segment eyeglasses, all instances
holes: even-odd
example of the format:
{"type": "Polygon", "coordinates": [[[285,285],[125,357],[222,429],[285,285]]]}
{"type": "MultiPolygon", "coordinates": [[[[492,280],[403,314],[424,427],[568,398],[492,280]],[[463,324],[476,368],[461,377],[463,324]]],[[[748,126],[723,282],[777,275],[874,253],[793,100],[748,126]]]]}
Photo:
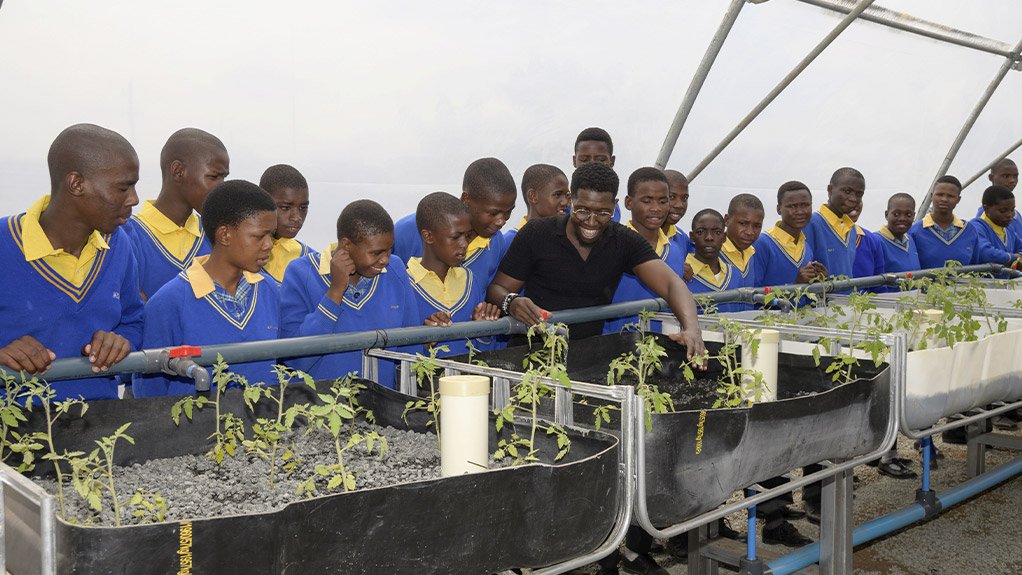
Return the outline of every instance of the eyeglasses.
{"type": "Polygon", "coordinates": [[[591,216],[595,216],[597,220],[604,221],[610,220],[613,215],[613,210],[603,210],[593,211],[586,208],[574,208],[574,205],[572,208],[572,214],[584,221],[589,220],[591,216]]]}

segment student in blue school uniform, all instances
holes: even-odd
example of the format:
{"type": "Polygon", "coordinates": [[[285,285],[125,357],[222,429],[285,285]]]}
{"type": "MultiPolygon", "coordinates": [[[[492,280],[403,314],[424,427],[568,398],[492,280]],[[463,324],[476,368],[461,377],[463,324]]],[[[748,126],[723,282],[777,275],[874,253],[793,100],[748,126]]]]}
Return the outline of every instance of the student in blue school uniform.
{"type": "MultiPolygon", "coordinates": [[[[693,246],[688,235],[679,225],[680,220],[684,217],[687,211],[689,199],[689,182],[683,174],[676,170],[665,170],[664,172],[670,186],[671,195],[669,212],[662,229],[670,241],[676,245],[681,253],[686,255],[692,252],[693,246]]],[[[691,277],[691,270],[687,270],[688,275],[686,279],[691,277]]]]}
{"type": "MultiPolygon", "coordinates": [[[[693,296],[723,291],[742,287],[741,273],[721,256],[721,248],[726,239],[724,217],[714,209],[705,209],[698,212],[693,218],[690,236],[696,251],[687,255],[686,262],[692,267],[693,276],[687,285],[693,296]]],[[[714,304],[718,312],[741,311],[741,304],[731,303],[714,304]]],[[[699,306],[700,313],[704,312],[703,306],[699,306]]]]}
{"type": "MultiPolygon", "coordinates": [[[[280,302],[278,288],[261,270],[268,260],[276,223],[276,207],[271,197],[255,184],[241,180],[228,180],[209,193],[202,210],[202,224],[213,245],[210,255],[196,257],[188,268],[173,278],[151,297],[146,305],[143,347],[147,349],[186,345],[202,346],[277,339],[279,332],[280,302]]],[[[135,398],[194,393],[194,382],[186,378],[157,374],[135,377],[133,384],[135,398]]],[[[271,360],[229,364],[229,370],[253,384],[276,383],[271,360]]]]}
{"type": "MultiPolygon", "coordinates": [[[[1019,174],[1018,168],[1014,161],[1008,158],[1004,158],[995,164],[988,175],[991,185],[997,185],[1002,186],[1013,192],[1018,182],[1019,174]]],[[[1011,223],[1007,227],[1008,233],[1012,235],[1016,245],[1022,246],[1022,217],[1016,209],[1011,223]]],[[[981,217],[984,210],[982,205],[977,210],[976,217],[981,217]]]]}
{"type": "Polygon", "coordinates": [[[921,269],[918,251],[914,241],[908,232],[913,224],[915,215],[915,200],[911,195],[904,193],[896,193],[889,199],[885,215],[887,223],[878,230],[875,235],[882,248],[886,272],[900,272],[913,271],[921,269]]]}
{"type": "Polygon", "coordinates": [[[828,199],[811,218],[804,231],[807,241],[814,254],[814,258],[824,266],[832,276],[853,277],[853,267],[856,249],[856,234],[855,225],[848,214],[854,210],[864,194],[865,186],[864,176],[855,168],[845,167],[835,171],[827,187],[828,199]]]}
{"type": "Polygon", "coordinates": [[[996,263],[1006,265],[1012,265],[1022,260],[1022,246],[1017,245],[1013,234],[1009,233],[1007,229],[1014,217],[1015,209],[1015,199],[1013,193],[1005,187],[995,185],[987,188],[983,194],[983,215],[968,222],[968,227],[975,230],[979,239],[979,253],[976,263],[996,263]]]}
{"type": "Polygon", "coordinates": [[[210,253],[210,239],[205,236],[197,214],[210,191],[224,180],[229,173],[229,157],[223,143],[212,134],[195,128],[185,128],[172,133],[161,151],[160,164],[162,175],[162,186],[156,201],[145,201],[142,207],[130,220],[125,228],[132,240],[137,261],[140,287],[144,299],[150,297],[172,278],[190,266],[193,257],[210,253]]]}
{"type": "Polygon", "coordinates": [[[953,261],[963,265],[971,265],[976,263],[979,253],[979,238],[975,229],[967,226],[963,220],[954,215],[954,211],[961,199],[962,185],[955,176],[946,175],[938,179],[933,188],[931,210],[922,220],[914,223],[908,232],[917,248],[921,267],[927,269],[944,267],[946,262],[953,261]]]}
{"type": "MultiPolygon", "coordinates": [[[[517,192],[513,178],[505,165],[497,158],[482,158],[471,163],[465,171],[461,198],[469,210],[474,236],[469,245],[464,266],[472,270],[479,277],[489,282],[495,274],[506,249],[504,236],[500,232],[514,210],[517,192]]],[[[394,246],[393,253],[406,263],[411,257],[422,257],[421,237],[413,213],[400,219],[394,226],[394,246]]]]}
{"type": "Polygon", "coordinates": [[[259,186],[273,198],[277,208],[277,224],[269,261],[263,269],[279,286],[283,279],[284,273],[290,261],[316,253],[314,249],[295,239],[303,226],[309,210],[309,188],[305,177],[294,167],[284,164],[277,164],[266,169],[260,179],[259,186]]]}
{"type": "MultiPolygon", "coordinates": [[[[885,273],[885,266],[882,247],[873,233],[857,224],[862,211],[862,202],[860,198],[855,208],[848,215],[855,224],[855,244],[856,250],[852,277],[866,277],[885,273]]],[[[869,288],[865,291],[878,292],[883,291],[883,288],[869,288]]]]}
{"type": "Polygon", "coordinates": [[[516,234],[529,220],[565,214],[570,204],[571,195],[567,178],[561,169],[548,164],[535,164],[526,169],[522,177],[521,185],[522,197],[527,209],[527,213],[514,228],[504,232],[505,246],[509,246],[516,234]]]}
{"type": "MultiPolygon", "coordinates": [[[[417,302],[408,278],[404,261],[390,254],[394,244],[394,223],[382,206],[372,200],[355,200],[343,209],[337,221],[337,242],[329,246],[317,256],[310,255],[294,260],[288,267],[281,288],[281,337],[291,337],[332,334],[422,325],[417,302]]],[[[289,365],[308,373],[317,379],[336,379],[353,372],[362,373],[362,354],[359,350],[287,360],[289,365]]],[[[395,388],[395,371],[392,362],[379,360],[379,384],[395,388]]]]}
{"type": "Polygon", "coordinates": [[[730,199],[728,213],[724,215],[726,239],[721,249],[721,256],[740,272],[742,287],[762,287],[763,270],[759,263],[753,244],[760,235],[765,215],[765,211],[759,198],[750,194],[739,194],[730,199]]]}
{"type": "Polygon", "coordinates": [[[142,303],[138,291],[137,268],[129,238],[121,228],[138,202],[135,185],[139,177],[139,160],[130,143],[117,133],[91,124],[77,124],[64,129],[51,144],[47,159],[51,184],[50,193],[36,201],[25,213],[4,218],[0,236],[0,257],[6,278],[0,285],[0,346],[0,370],[17,377],[17,373],[42,374],[54,359],[87,356],[97,377],[50,383],[58,400],[80,396],[87,400],[117,398],[117,378],[99,375],[139,347],[142,333],[142,303]]]}
{"type": "Polygon", "coordinates": [[[775,286],[808,283],[816,279],[823,279],[828,275],[824,265],[814,260],[812,248],[808,244],[803,230],[808,224],[812,215],[812,197],[807,185],[797,181],[789,181],[780,186],[777,193],[778,204],[776,209],[780,219],[772,228],[762,233],[753,245],[756,250],[756,257],[762,270],[762,282],[764,286],[775,286]]]}
{"type": "MultiPolygon", "coordinates": [[[[456,322],[500,319],[500,308],[485,301],[487,284],[483,282],[469,269],[462,267],[471,233],[471,227],[468,210],[458,198],[444,192],[435,192],[424,197],[417,206],[416,219],[422,238],[424,256],[411,258],[408,263],[408,277],[418,304],[418,317],[427,326],[449,326],[456,322]]],[[[450,350],[440,356],[468,354],[466,339],[439,342],[450,350]]],[[[478,338],[472,342],[477,350],[489,349],[491,338],[478,338]]]]}
{"type": "MultiPolygon", "coordinates": [[[[572,158],[572,165],[575,170],[585,164],[592,162],[600,163],[610,168],[614,167],[615,161],[613,140],[607,131],[598,127],[590,127],[581,131],[576,138],[572,158]]],[[[612,219],[615,223],[620,221],[620,207],[615,203],[612,219]]]]}
{"type": "MultiPolygon", "coordinates": [[[[632,214],[626,227],[638,233],[653,249],[656,254],[675,274],[682,275],[687,252],[680,251],[674,243],[669,240],[662,229],[670,209],[670,187],[666,176],[662,171],[654,167],[644,167],[636,170],[631,174],[627,182],[627,194],[624,201],[626,209],[632,214]]],[[[611,302],[616,303],[657,298],[656,293],[649,289],[633,274],[627,272],[622,276],[611,302]]],[[[604,327],[604,333],[617,333],[623,330],[626,325],[638,323],[638,316],[634,315],[607,321],[604,327]]],[[[660,331],[655,326],[653,331],[660,331]]]]}

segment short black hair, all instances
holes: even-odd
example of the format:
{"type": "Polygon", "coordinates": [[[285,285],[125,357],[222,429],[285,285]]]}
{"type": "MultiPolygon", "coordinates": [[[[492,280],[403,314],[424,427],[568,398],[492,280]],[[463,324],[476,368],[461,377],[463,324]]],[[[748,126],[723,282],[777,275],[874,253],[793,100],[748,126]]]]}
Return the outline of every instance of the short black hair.
{"type": "Polygon", "coordinates": [[[865,181],[864,175],[857,169],[850,167],[843,167],[836,170],[832,175],[829,183],[833,185],[839,180],[847,177],[851,177],[861,179],[865,181]]]}
{"type": "Polygon", "coordinates": [[[606,143],[609,155],[613,155],[613,143],[611,137],[607,131],[598,127],[590,127],[581,131],[578,135],[575,142],[574,149],[577,152],[580,143],[586,141],[596,141],[606,143]]]}
{"type": "Polygon", "coordinates": [[[425,196],[418,204],[415,214],[416,226],[418,230],[426,229],[432,231],[437,230],[439,226],[445,224],[448,216],[455,216],[468,213],[468,208],[459,198],[445,192],[435,192],[425,196]]]}
{"type": "Polygon", "coordinates": [[[525,170],[521,182],[522,199],[528,203],[527,192],[530,189],[536,189],[542,186],[552,179],[559,175],[566,177],[561,169],[555,166],[547,164],[534,164],[525,170]]]}
{"type": "Polygon", "coordinates": [[[789,192],[804,190],[810,193],[811,197],[811,191],[807,185],[799,181],[788,181],[780,186],[777,193],[777,200],[778,204],[781,204],[785,194],[789,192]]]}
{"type": "Polygon", "coordinates": [[[380,234],[393,234],[394,230],[393,220],[386,210],[379,204],[371,200],[364,199],[351,202],[341,212],[337,221],[337,240],[346,238],[353,242],[357,242],[365,238],[380,234]]]}
{"type": "Polygon", "coordinates": [[[266,169],[262,175],[259,182],[259,186],[271,194],[276,190],[288,188],[299,190],[308,190],[309,188],[306,178],[294,167],[286,164],[277,164],[266,169]]]}
{"type": "Polygon", "coordinates": [[[601,163],[595,162],[589,162],[577,168],[572,175],[569,189],[574,197],[580,189],[604,193],[610,193],[616,199],[620,183],[618,176],[613,169],[601,163]]]}
{"type": "Polygon", "coordinates": [[[215,244],[216,230],[223,226],[232,227],[237,227],[246,219],[256,214],[264,212],[276,212],[276,204],[270,195],[260,187],[253,183],[241,179],[224,181],[213,189],[207,196],[203,204],[201,212],[201,222],[204,233],[215,244]]]}
{"type": "Polygon", "coordinates": [[[1014,193],[1006,187],[997,185],[993,185],[985,189],[982,198],[982,206],[992,206],[1000,203],[1004,201],[1014,199],[1014,193]]]}
{"type": "Polygon", "coordinates": [[[742,193],[735,196],[730,200],[727,213],[732,214],[739,208],[746,208],[760,211],[765,213],[765,210],[761,200],[754,195],[746,193],[742,193]]]}
{"type": "Polygon", "coordinates": [[[953,176],[949,175],[945,175],[937,179],[935,184],[952,184],[958,189],[959,193],[961,192],[963,187],[959,179],[953,176]]]}
{"type": "Polygon", "coordinates": [[[897,200],[909,200],[912,204],[914,209],[915,205],[915,201],[914,197],[907,193],[901,192],[892,195],[889,199],[887,205],[887,209],[890,209],[892,203],[897,200]]]}
{"type": "Polygon", "coordinates": [[[489,157],[473,161],[466,169],[463,180],[462,190],[473,200],[484,200],[496,196],[516,195],[516,188],[514,180],[510,172],[504,163],[496,158],[489,157]]]}
{"type": "Polygon", "coordinates": [[[47,160],[51,185],[51,193],[55,194],[61,191],[64,177],[71,172],[77,172],[86,177],[92,177],[97,172],[118,161],[120,157],[128,157],[138,162],[137,154],[129,142],[121,135],[111,130],[92,124],[76,124],[63,129],[51,144],[48,151],[47,160]]]}
{"type": "Polygon", "coordinates": [[[662,182],[666,184],[668,188],[668,193],[670,193],[670,184],[665,174],[660,169],[653,167],[641,167],[632,172],[627,181],[626,188],[626,192],[629,197],[633,196],[635,187],[641,183],[649,181],[653,181],[662,182]]]}
{"type": "Polygon", "coordinates": [[[1009,158],[1005,157],[1000,160],[991,167],[990,174],[994,174],[998,172],[998,170],[1002,169],[1006,167],[1017,167],[1014,161],[1009,158]]]}
{"type": "Polygon", "coordinates": [[[226,153],[226,148],[221,140],[215,136],[203,130],[196,128],[182,128],[173,133],[168,139],[161,150],[160,161],[161,172],[165,179],[170,173],[170,165],[177,160],[187,163],[201,156],[219,151],[226,153]]]}
{"type": "Polygon", "coordinates": [[[702,217],[708,215],[713,216],[720,221],[723,226],[724,219],[721,213],[714,209],[710,208],[704,208],[695,214],[692,219],[692,225],[694,226],[696,221],[698,221],[702,217]]]}

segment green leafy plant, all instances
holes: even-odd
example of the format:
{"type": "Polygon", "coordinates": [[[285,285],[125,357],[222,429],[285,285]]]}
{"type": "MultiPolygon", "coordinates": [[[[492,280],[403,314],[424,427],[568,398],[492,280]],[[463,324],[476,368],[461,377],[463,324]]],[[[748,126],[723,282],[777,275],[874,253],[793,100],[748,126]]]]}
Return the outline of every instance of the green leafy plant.
{"type": "MultiPolygon", "coordinates": [[[[712,409],[744,407],[761,400],[766,387],[762,373],[747,366],[742,366],[738,356],[739,348],[744,345],[750,346],[752,355],[758,355],[760,329],[750,329],[739,322],[726,318],[718,318],[716,330],[724,334],[724,343],[716,354],[707,354],[698,360],[705,362],[714,361],[723,368],[723,375],[718,379],[716,391],[718,397],[714,402],[712,409]]],[[[684,376],[690,380],[692,371],[687,369],[684,376]]]]}
{"type": "Polygon", "coordinates": [[[4,392],[0,402],[0,462],[8,463],[11,458],[17,455],[21,460],[15,469],[20,472],[31,471],[35,466],[36,452],[44,449],[44,445],[40,441],[40,435],[32,433],[22,433],[17,430],[23,422],[27,422],[26,409],[20,402],[30,388],[39,385],[39,380],[35,378],[26,379],[24,373],[17,378],[5,371],[0,370],[4,385],[4,392]]]}
{"type": "Polygon", "coordinates": [[[280,365],[274,365],[273,370],[277,380],[277,386],[247,385],[244,390],[244,402],[255,413],[257,403],[265,399],[271,401],[275,409],[275,417],[257,418],[251,429],[253,438],[241,441],[247,453],[253,454],[268,463],[268,483],[270,491],[274,491],[278,465],[289,476],[294,472],[300,462],[293,441],[290,447],[280,448],[281,439],[293,428],[295,419],[307,409],[308,405],[294,405],[285,410],[285,395],[288,387],[294,380],[301,380],[305,385],[314,390],[316,386],[314,379],[306,373],[280,365]]]}
{"type": "MultiPolygon", "coordinates": [[[[662,359],[667,356],[667,352],[654,335],[645,332],[641,326],[647,325],[652,313],[642,311],[639,324],[630,324],[625,328],[634,329],[639,332],[640,336],[635,345],[635,350],[621,355],[610,362],[607,383],[611,385],[620,383],[623,376],[629,375],[635,378],[635,392],[643,399],[645,427],[649,432],[652,428],[652,414],[673,412],[675,408],[671,396],[666,392],[661,392],[657,386],[649,383],[648,379],[654,374],[663,371],[662,359]]],[[[598,407],[594,413],[596,417],[596,427],[599,428],[602,419],[608,423],[610,414],[598,407]]],[[[690,366],[685,363],[683,370],[686,381],[693,381],[694,375],[690,366]]]]}
{"type": "MultiPolygon", "coordinates": [[[[218,465],[222,465],[225,456],[235,456],[238,448],[245,439],[244,422],[237,416],[229,412],[221,412],[221,398],[232,383],[237,383],[244,387],[248,386],[247,380],[243,377],[229,371],[228,366],[219,353],[214,367],[213,380],[216,390],[214,401],[216,428],[210,438],[214,440],[214,445],[208,454],[218,465]]],[[[173,404],[171,408],[171,417],[176,425],[180,425],[180,417],[182,413],[191,421],[194,409],[202,409],[210,403],[209,399],[204,396],[188,396],[173,404]]]]}
{"type": "Polygon", "coordinates": [[[131,514],[139,524],[146,523],[157,523],[165,521],[168,507],[165,498],[158,492],[149,492],[137,490],[127,502],[127,506],[131,514]]]}
{"type": "Polygon", "coordinates": [[[134,444],[134,439],[125,432],[131,424],[130,422],[122,425],[112,435],[100,438],[94,442],[99,446],[87,455],[82,452],[65,453],[61,458],[70,465],[72,472],[72,483],[77,494],[98,514],[103,510],[104,493],[109,496],[113,510],[115,526],[121,526],[121,502],[118,497],[113,471],[115,447],[119,439],[134,444]]]}
{"type": "Polygon", "coordinates": [[[33,440],[44,443],[46,451],[41,457],[53,463],[57,484],[57,491],[60,516],[66,517],[64,490],[65,479],[64,472],[61,466],[61,461],[65,461],[62,455],[57,452],[54,441],[54,425],[61,417],[71,414],[76,407],[78,412],[78,417],[83,417],[88,409],[88,405],[83,398],[70,398],[60,401],[55,401],[56,393],[47,383],[33,378],[29,381],[24,393],[25,409],[32,410],[35,403],[39,404],[42,409],[46,424],[45,431],[33,433],[33,440]]]}
{"type": "Polygon", "coordinates": [[[427,350],[428,356],[416,353],[416,360],[412,365],[412,369],[415,375],[418,387],[422,388],[425,381],[429,383],[429,396],[425,399],[411,400],[406,403],[405,408],[402,414],[402,418],[407,424],[407,415],[410,411],[425,410],[433,418],[427,421],[427,426],[432,425],[436,433],[438,448],[440,444],[440,428],[439,424],[440,402],[439,392],[436,386],[436,374],[439,369],[437,358],[438,354],[450,352],[446,345],[434,345],[427,350]]]}
{"type": "Polygon", "coordinates": [[[471,365],[476,365],[484,367],[488,367],[488,363],[476,357],[480,352],[480,351],[475,345],[472,339],[466,339],[466,346],[468,354],[468,363],[471,365]]]}

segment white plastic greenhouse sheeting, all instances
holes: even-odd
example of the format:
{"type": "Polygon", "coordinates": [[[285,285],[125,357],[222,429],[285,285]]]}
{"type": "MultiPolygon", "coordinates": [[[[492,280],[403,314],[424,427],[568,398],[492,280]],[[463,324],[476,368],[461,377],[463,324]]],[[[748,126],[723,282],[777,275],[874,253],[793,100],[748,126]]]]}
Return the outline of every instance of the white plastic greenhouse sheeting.
{"type": "Polygon", "coordinates": [[[1018,303],[1022,298],[1022,285],[1016,281],[1008,284],[1003,288],[984,289],[984,290],[991,305],[999,307],[1012,308],[1018,308],[1018,303]]]}

